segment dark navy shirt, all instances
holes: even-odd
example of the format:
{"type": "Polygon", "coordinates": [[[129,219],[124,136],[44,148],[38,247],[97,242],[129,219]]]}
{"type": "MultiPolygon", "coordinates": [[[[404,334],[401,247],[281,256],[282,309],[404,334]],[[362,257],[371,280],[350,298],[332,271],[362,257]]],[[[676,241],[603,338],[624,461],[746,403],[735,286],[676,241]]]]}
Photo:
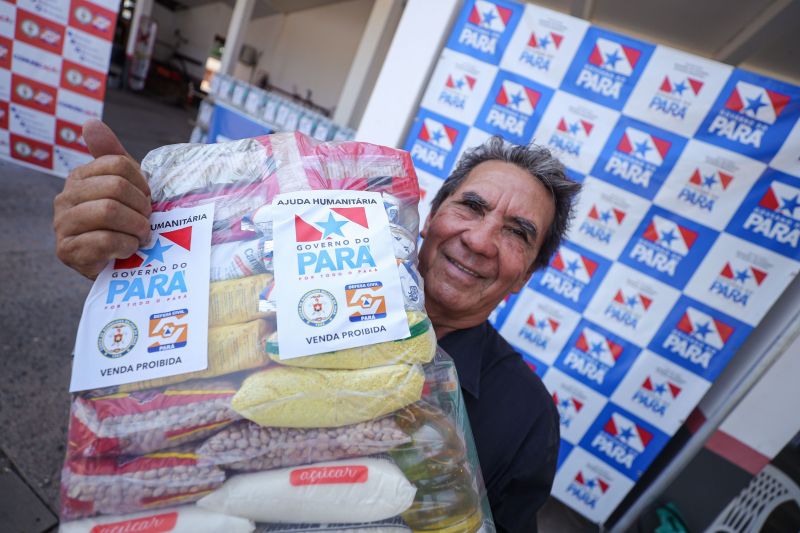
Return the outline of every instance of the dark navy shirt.
{"type": "Polygon", "coordinates": [[[537,531],[536,514],[549,495],[556,468],[559,443],[559,417],[552,398],[539,378],[530,369],[519,354],[503,339],[489,322],[468,329],[455,331],[439,340],[439,345],[453,358],[458,373],[494,520],[499,533],[528,533],[537,531]]]}

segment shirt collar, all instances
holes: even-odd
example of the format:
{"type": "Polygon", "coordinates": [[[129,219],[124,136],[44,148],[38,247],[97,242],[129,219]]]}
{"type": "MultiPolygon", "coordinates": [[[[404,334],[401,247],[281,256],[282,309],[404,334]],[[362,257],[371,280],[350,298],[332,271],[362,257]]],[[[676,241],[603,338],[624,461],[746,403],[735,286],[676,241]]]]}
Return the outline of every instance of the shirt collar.
{"type": "Polygon", "coordinates": [[[450,356],[453,360],[457,371],[461,387],[474,397],[479,399],[482,359],[487,333],[486,328],[489,323],[485,322],[473,327],[454,331],[441,338],[438,343],[450,356]]]}

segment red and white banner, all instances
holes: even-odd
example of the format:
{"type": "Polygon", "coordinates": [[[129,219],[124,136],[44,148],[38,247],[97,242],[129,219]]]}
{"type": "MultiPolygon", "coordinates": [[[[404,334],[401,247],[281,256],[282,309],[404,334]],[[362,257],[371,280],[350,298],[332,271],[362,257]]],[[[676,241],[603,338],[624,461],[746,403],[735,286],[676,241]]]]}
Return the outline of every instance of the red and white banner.
{"type": "Polygon", "coordinates": [[[81,137],[81,126],[88,118],[101,118],[106,81],[119,0],[13,0],[0,2],[0,158],[65,177],[72,168],[91,160],[81,137]]]}

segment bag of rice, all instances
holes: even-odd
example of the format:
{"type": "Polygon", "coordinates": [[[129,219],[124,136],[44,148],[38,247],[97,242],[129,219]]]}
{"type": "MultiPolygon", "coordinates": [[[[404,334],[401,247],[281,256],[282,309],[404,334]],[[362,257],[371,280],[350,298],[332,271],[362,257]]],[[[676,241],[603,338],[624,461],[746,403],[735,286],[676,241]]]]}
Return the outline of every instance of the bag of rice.
{"type": "MultiPolygon", "coordinates": [[[[191,341],[159,346],[156,322],[163,317],[169,334],[190,305],[178,302],[137,329],[155,357],[181,357],[201,340],[208,344],[206,369],[176,374],[161,372],[74,395],[66,460],[62,472],[62,530],[67,532],[156,531],[224,531],[381,533],[494,531],[453,363],[436,346],[435,333],[425,311],[423,283],[416,268],[419,187],[409,154],[403,151],[351,141],[323,143],[294,132],[214,145],[178,145],[161,147],[147,155],[140,166],[151,188],[155,214],[214,204],[209,253],[208,332],[191,329],[191,341]],[[287,217],[287,206],[305,202],[324,207],[287,217]],[[296,253],[297,280],[286,274],[286,251],[296,253]],[[285,304],[287,291],[298,290],[298,282],[306,283],[301,299],[285,304]],[[388,325],[393,333],[366,339],[388,325]],[[323,329],[336,316],[336,330],[323,329]],[[314,347],[298,354],[297,344],[314,347]]],[[[119,279],[127,281],[149,266],[141,254],[112,264],[119,279]]],[[[132,333],[114,321],[110,335],[123,341],[132,333]]],[[[111,306],[103,320],[130,320],[111,306]]],[[[124,350],[101,355],[126,361],[124,350]]],[[[178,269],[180,263],[155,267],[178,269]]]]}

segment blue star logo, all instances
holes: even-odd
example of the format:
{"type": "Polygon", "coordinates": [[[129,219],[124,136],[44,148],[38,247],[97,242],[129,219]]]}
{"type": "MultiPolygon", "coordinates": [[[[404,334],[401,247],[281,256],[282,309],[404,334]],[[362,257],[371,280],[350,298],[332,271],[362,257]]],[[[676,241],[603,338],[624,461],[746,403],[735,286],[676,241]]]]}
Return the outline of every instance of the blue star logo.
{"type": "Polygon", "coordinates": [[[634,437],[633,432],[630,427],[625,427],[618,435],[619,439],[620,439],[624,441],[628,441],[632,438],[634,437]]]}
{"type": "Polygon", "coordinates": [[[667,247],[671,247],[672,242],[677,238],[673,229],[669,229],[671,230],[666,231],[661,234],[661,241],[667,245],[667,247]]]}
{"type": "Polygon", "coordinates": [[[438,130],[437,130],[431,135],[430,139],[432,142],[437,143],[442,139],[443,135],[442,131],[438,130]]]}
{"type": "Polygon", "coordinates": [[[610,68],[611,70],[615,70],[617,61],[618,62],[623,58],[618,54],[617,50],[614,50],[613,53],[606,55],[605,66],[610,68]]]}
{"type": "Polygon", "coordinates": [[[542,49],[546,49],[547,47],[551,42],[548,36],[545,36],[545,37],[539,40],[539,44],[542,49]]]}
{"type": "Polygon", "coordinates": [[[697,324],[694,333],[695,335],[705,341],[705,336],[711,333],[710,322],[707,322],[702,324],[697,324]]]}
{"type": "Polygon", "coordinates": [[[604,351],[603,343],[602,342],[598,342],[596,343],[592,343],[591,347],[590,348],[590,353],[593,355],[599,355],[603,353],[604,351]]]}
{"type": "Polygon", "coordinates": [[[539,320],[536,325],[537,329],[542,330],[546,329],[547,323],[545,320],[539,320]]]}
{"type": "Polygon", "coordinates": [[[746,98],[747,102],[748,102],[745,111],[750,111],[754,116],[757,115],[761,107],[768,105],[762,100],[762,95],[758,94],[757,98],[746,98]]]}
{"type": "Polygon", "coordinates": [[[595,488],[596,482],[593,478],[585,483],[585,485],[591,489],[595,488]]]}
{"type": "Polygon", "coordinates": [[[560,402],[560,403],[562,407],[566,409],[567,408],[570,406],[570,403],[568,399],[565,399],[560,402]]]}
{"type": "Polygon", "coordinates": [[[627,299],[626,303],[629,307],[634,308],[638,302],[638,299],[634,296],[628,298],[627,299]]]}
{"type": "Polygon", "coordinates": [[[496,18],[496,16],[494,12],[490,10],[482,14],[482,21],[485,26],[490,26],[492,21],[496,18]]]}
{"type": "Polygon", "coordinates": [[[458,89],[459,89],[463,88],[464,84],[465,83],[463,79],[458,79],[455,84],[458,89]]]}
{"type": "Polygon", "coordinates": [[[576,134],[579,130],[579,124],[576,122],[569,125],[569,130],[571,134],[576,134]]]}
{"type": "Polygon", "coordinates": [[[681,96],[684,91],[688,88],[685,82],[681,81],[680,83],[676,84],[673,88],[673,92],[678,95],[681,96]]]}
{"type": "Polygon", "coordinates": [[[659,384],[654,388],[654,392],[655,392],[660,395],[665,393],[666,391],[666,386],[663,384],[659,384]]]}
{"type": "Polygon", "coordinates": [[[736,271],[735,278],[738,281],[742,283],[746,282],[751,276],[747,270],[748,269],[743,269],[739,271],[736,271]]]}
{"type": "Polygon", "coordinates": [[[146,249],[142,248],[139,251],[147,256],[146,257],[143,263],[146,266],[150,265],[153,261],[157,260],[164,264],[163,253],[170,249],[173,245],[162,246],[159,238],[158,238],[152,248],[146,249]]]}
{"type": "Polygon", "coordinates": [[[346,224],[347,224],[348,220],[342,221],[338,221],[334,218],[332,213],[329,213],[328,221],[317,221],[316,224],[323,228],[324,232],[322,239],[324,240],[334,233],[343,237],[345,237],[341,230],[341,227],[346,224]]]}
{"type": "Polygon", "coordinates": [[[788,216],[794,217],[794,212],[796,208],[800,205],[800,202],[798,202],[798,198],[800,195],[795,195],[795,198],[787,198],[781,197],[782,205],[780,209],[781,211],[785,211],[790,215],[788,216]]]}
{"type": "Polygon", "coordinates": [[[518,93],[511,95],[510,104],[511,106],[516,107],[518,108],[520,104],[524,99],[524,98],[521,92],[518,92],[518,93]]]}
{"type": "Polygon", "coordinates": [[[710,189],[715,185],[717,181],[716,178],[713,173],[707,176],[703,176],[703,186],[708,188],[710,189]]]}
{"type": "Polygon", "coordinates": [[[578,260],[575,260],[567,262],[566,269],[568,273],[572,275],[575,274],[579,267],[578,260]]]}
{"type": "Polygon", "coordinates": [[[601,211],[600,218],[604,223],[608,223],[610,221],[611,217],[611,212],[607,210],[602,212],[601,211]]]}
{"type": "Polygon", "coordinates": [[[635,148],[634,151],[635,154],[640,154],[640,157],[644,159],[646,155],[652,148],[649,144],[646,139],[639,143],[634,143],[635,148]]]}

